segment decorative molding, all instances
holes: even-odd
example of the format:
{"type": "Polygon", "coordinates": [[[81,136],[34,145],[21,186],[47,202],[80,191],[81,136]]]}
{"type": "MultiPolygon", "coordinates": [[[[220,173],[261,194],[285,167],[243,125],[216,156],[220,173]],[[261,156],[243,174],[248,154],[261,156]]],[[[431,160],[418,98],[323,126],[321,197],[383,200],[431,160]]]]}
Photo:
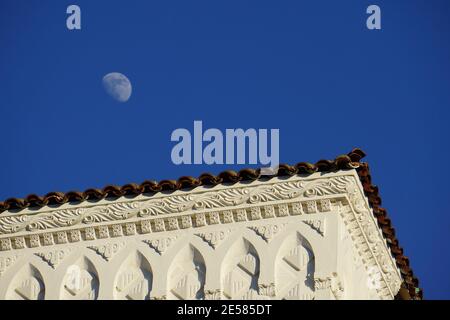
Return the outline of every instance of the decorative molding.
{"type": "Polygon", "coordinates": [[[222,296],[222,290],[220,289],[215,289],[213,290],[204,290],[205,300],[221,300],[222,296]]]}
{"type": "Polygon", "coordinates": [[[201,238],[201,239],[207,243],[214,249],[216,249],[228,236],[231,232],[231,228],[226,230],[220,230],[208,232],[200,233],[199,233],[195,235],[201,238]]]}
{"type": "Polygon", "coordinates": [[[0,239],[0,250],[3,251],[11,250],[12,248],[12,246],[11,239],[0,239]]]}
{"type": "Polygon", "coordinates": [[[22,249],[26,247],[25,240],[25,238],[23,237],[18,237],[16,238],[15,238],[13,242],[14,242],[14,247],[17,249],[22,249]]]}
{"type": "Polygon", "coordinates": [[[14,292],[21,298],[19,299],[28,300],[39,300],[45,291],[45,289],[42,285],[40,279],[38,279],[32,276],[25,278],[19,285],[19,286],[14,289],[14,292]]]}
{"type": "Polygon", "coordinates": [[[51,251],[45,252],[39,252],[34,254],[39,257],[44,261],[48,263],[53,269],[56,269],[59,264],[70,254],[72,250],[67,248],[68,249],[56,249],[51,251]]]}
{"type": "MultiPolygon", "coordinates": [[[[123,225],[122,223],[118,224],[98,225],[67,230],[32,234],[24,236],[30,242],[25,241],[25,247],[32,248],[43,246],[49,246],[55,244],[55,239],[67,239],[68,243],[83,241],[90,241],[98,239],[114,238],[139,234],[148,234],[150,227],[154,233],[179,230],[185,228],[186,226],[186,221],[190,220],[190,228],[197,228],[203,226],[230,223],[245,222],[262,219],[274,219],[285,216],[285,210],[288,210],[288,216],[295,216],[303,213],[303,208],[306,202],[293,202],[289,203],[274,204],[270,206],[266,205],[259,207],[255,207],[232,209],[226,210],[225,214],[227,218],[224,218],[224,212],[199,213],[179,217],[185,224],[179,223],[176,217],[155,218],[151,220],[133,221],[123,225]],[[278,215],[272,218],[270,214],[266,214],[262,215],[261,212],[273,212],[282,212],[282,216],[278,215]]],[[[0,251],[5,251],[19,249],[12,245],[13,241],[16,237],[0,239],[0,251]]],[[[331,199],[334,202],[343,201],[342,194],[339,198],[331,199]]]]}
{"type": "Polygon", "coordinates": [[[83,262],[81,265],[72,265],[67,269],[68,273],[65,278],[63,289],[60,294],[60,299],[79,300],[96,300],[98,296],[99,288],[99,281],[98,276],[94,268],[89,264],[83,266],[83,262]]]}
{"type": "Polygon", "coordinates": [[[314,278],[314,286],[316,291],[319,290],[324,290],[330,288],[331,288],[331,277],[324,277],[322,278],[314,278]]]}
{"type": "Polygon", "coordinates": [[[303,222],[314,230],[322,236],[324,236],[325,232],[325,220],[315,219],[306,219],[308,220],[303,220],[303,222]]]}
{"type": "Polygon", "coordinates": [[[150,297],[150,300],[167,300],[167,299],[166,295],[161,295],[163,296],[156,296],[150,297]]]}
{"type": "Polygon", "coordinates": [[[133,254],[125,260],[126,267],[121,268],[116,279],[114,286],[114,297],[117,299],[140,300],[146,300],[151,290],[150,284],[152,277],[151,271],[139,261],[137,254],[133,254]]]}
{"type": "Polygon", "coordinates": [[[334,273],[333,272],[331,276],[314,278],[314,282],[315,290],[325,290],[329,289],[332,293],[336,300],[340,300],[342,297],[344,293],[344,288],[337,274],[338,273],[334,273]]]}
{"type": "Polygon", "coordinates": [[[115,243],[108,243],[101,245],[94,246],[90,246],[86,247],[94,251],[107,261],[108,261],[112,260],[117,253],[125,246],[125,242],[119,242],[115,243]]]}
{"type": "Polygon", "coordinates": [[[271,283],[269,284],[258,284],[258,290],[260,295],[270,297],[275,297],[275,283],[271,283]]]}
{"type": "Polygon", "coordinates": [[[338,300],[342,299],[344,292],[344,288],[341,281],[340,280],[337,275],[338,274],[335,274],[332,279],[331,284],[331,290],[336,300],[338,300]]]}
{"type": "Polygon", "coordinates": [[[249,229],[253,231],[263,239],[264,241],[269,242],[280,232],[280,230],[284,228],[287,224],[283,224],[270,224],[259,226],[252,226],[248,227],[249,229]]]}
{"type": "Polygon", "coordinates": [[[209,209],[219,209],[227,207],[234,207],[245,204],[249,205],[262,204],[276,201],[289,200],[300,198],[309,198],[346,192],[346,186],[353,176],[339,176],[331,178],[321,178],[310,181],[305,180],[282,182],[252,186],[243,186],[214,191],[193,192],[186,195],[176,195],[153,199],[125,202],[117,202],[110,204],[70,209],[58,209],[36,214],[19,214],[0,216],[0,234],[12,234],[20,232],[33,232],[58,228],[71,227],[79,225],[90,225],[108,222],[123,221],[135,218],[153,217],[171,214],[180,214],[190,211],[196,212],[209,209]]]}
{"type": "Polygon", "coordinates": [[[162,255],[169,247],[173,245],[176,240],[177,240],[178,236],[175,236],[171,237],[167,237],[158,239],[144,240],[142,241],[145,243],[155,250],[158,254],[162,255]]]}
{"type": "Polygon", "coordinates": [[[10,255],[12,256],[8,256],[0,257],[0,277],[2,276],[5,271],[15,263],[18,257],[18,255],[10,255]]]}
{"type": "Polygon", "coordinates": [[[377,275],[370,275],[381,279],[381,284],[376,288],[379,295],[382,299],[390,299],[394,298],[401,285],[401,276],[394,259],[391,255],[386,242],[370,209],[366,198],[361,196],[359,189],[356,184],[356,180],[350,180],[347,184],[346,188],[349,200],[349,205],[341,207],[339,211],[341,216],[344,220],[350,235],[354,241],[358,254],[364,263],[366,270],[376,270],[377,275]]]}
{"type": "MultiPolygon", "coordinates": [[[[208,230],[208,226],[227,224],[230,229],[239,225],[252,230],[268,243],[275,237],[291,218],[298,216],[299,223],[308,225],[325,239],[327,214],[339,214],[354,246],[355,250],[368,274],[380,280],[380,286],[376,288],[377,294],[384,299],[392,299],[400,287],[402,278],[381,231],[374,217],[355,172],[346,174],[327,174],[321,177],[305,178],[297,176],[285,179],[278,179],[246,185],[240,184],[209,189],[200,188],[189,191],[155,197],[140,196],[138,200],[117,199],[112,203],[92,204],[82,203],[81,207],[66,209],[55,209],[45,207],[31,213],[5,213],[0,216],[0,259],[10,256],[9,250],[37,255],[55,269],[63,258],[60,254],[61,250],[45,251],[40,247],[53,248],[57,245],[62,247],[83,246],[95,251],[108,261],[114,257],[114,244],[100,245],[95,240],[121,238],[122,244],[137,237],[161,255],[172,245],[180,235],[180,230],[200,237],[214,249],[221,245],[229,232],[208,230]],[[143,240],[140,235],[147,235],[161,233],[158,239],[143,240]],[[169,238],[165,231],[171,231],[169,238]]],[[[333,294],[338,298],[342,296],[343,288],[339,281],[330,279],[330,288],[334,285],[333,294]]],[[[316,287],[328,286],[327,279],[317,279],[315,283],[316,287]]],[[[260,287],[260,291],[269,292],[270,288],[260,287]]],[[[332,225],[328,222],[328,229],[332,225]]]]}

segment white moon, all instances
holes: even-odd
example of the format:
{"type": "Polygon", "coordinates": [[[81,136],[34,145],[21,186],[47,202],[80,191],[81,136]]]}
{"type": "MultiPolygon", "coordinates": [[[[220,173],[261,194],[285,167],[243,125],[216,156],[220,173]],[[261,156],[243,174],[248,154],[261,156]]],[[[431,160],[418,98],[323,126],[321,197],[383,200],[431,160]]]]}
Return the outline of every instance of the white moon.
{"type": "Polygon", "coordinates": [[[131,83],[127,77],[120,73],[114,72],[108,74],[104,76],[102,82],[105,89],[108,94],[116,100],[120,102],[126,102],[130,98],[132,91],[132,87],[131,83]]]}

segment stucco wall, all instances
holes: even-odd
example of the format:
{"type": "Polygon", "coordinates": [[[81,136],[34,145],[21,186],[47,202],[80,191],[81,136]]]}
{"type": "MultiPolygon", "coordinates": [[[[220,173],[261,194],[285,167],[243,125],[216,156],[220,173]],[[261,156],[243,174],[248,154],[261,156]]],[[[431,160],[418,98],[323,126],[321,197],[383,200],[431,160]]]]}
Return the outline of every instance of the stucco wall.
{"type": "Polygon", "coordinates": [[[275,178],[243,184],[225,185],[149,196],[141,195],[132,199],[122,198],[112,201],[104,200],[94,203],[67,204],[56,208],[45,207],[35,211],[5,212],[0,215],[0,299],[392,299],[399,290],[401,281],[400,274],[373,217],[354,170],[325,174],[314,174],[307,177],[275,178]]]}

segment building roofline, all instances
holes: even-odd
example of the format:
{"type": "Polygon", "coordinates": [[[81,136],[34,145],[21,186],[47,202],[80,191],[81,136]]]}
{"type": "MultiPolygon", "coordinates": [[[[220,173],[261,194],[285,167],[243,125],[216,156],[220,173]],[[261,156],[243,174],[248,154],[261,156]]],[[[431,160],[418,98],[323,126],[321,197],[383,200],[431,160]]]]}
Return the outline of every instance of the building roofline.
{"type": "MultiPolygon", "coordinates": [[[[0,203],[0,213],[7,210],[18,211],[27,208],[38,208],[46,206],[56,206],[68,203],[80,203],[86,201],[98,201],[106,198],[111,199],[126,196],[130,197],[142,194],[153,194],[165,191],[173,191],[183,189],[191,189],[201,186],[214,186],[220,184],[231,184],[239,182],[246,182],[266,178],[266,176],[261,176],[261,169],[244,169],[237,172],[229,170],[216,175],[205,173],[196,178],[188,176],[181,177],[177,180],[145,181],[140,184],[128,184],[121,186],[108,185],[102,189],[88,189],[83,192],[75,191],[65,192],[50,192],[44,196],[30,195],[23,199],[17,198],[10,198],[0,203]]],[[[315,163],[300,162],[295,165],[280,165],[276,176],[280,177],[301,174],[311,174],[317,172],[332,172],[340,170],[352,169],[356,170],[373,213],[384,236],[403,278],[403,283],[395,299],[414,299],[419,300],[423,298],[423,293],[419,286],[419,281],[414,275],[408,259],[403,253],[403,249],[400,245],[386,210],[381,207],[381,200],[378,187],[373,185],[368,164],[360,161],[367,155],[361,149],[355,148],[349,154],[339,156],[332,160],[321,160],[315,163]]]]}

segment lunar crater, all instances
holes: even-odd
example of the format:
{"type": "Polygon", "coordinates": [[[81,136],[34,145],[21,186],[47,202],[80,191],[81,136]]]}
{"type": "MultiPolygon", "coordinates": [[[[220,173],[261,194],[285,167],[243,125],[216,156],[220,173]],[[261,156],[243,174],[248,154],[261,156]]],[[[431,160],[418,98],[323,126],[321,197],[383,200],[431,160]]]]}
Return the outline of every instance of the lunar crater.
{"type": "Polygon", "coordinates": [[[130,80],[124,75],[115,71],[104,76],[102,82],[105,89],[108,94],[115,100],[120,102],[124,102],[128,101],[131,95],[132,91],[132,86],[130,80]]]}

